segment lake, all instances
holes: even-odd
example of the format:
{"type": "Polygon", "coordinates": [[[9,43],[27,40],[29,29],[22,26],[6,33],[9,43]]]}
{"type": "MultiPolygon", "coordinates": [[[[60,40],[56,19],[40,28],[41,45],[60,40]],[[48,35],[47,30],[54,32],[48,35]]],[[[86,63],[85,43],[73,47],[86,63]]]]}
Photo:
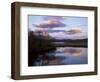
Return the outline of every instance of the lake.
{"type": "Polygon", "coordinates": [[[41,66],[56,65],[67,65],[82,64],[87,64],[88,63],[88,59],[87,48],[81,47],[57,47],[55,51],[49,52],[44,55],[39,55],[39,57],[34,61],[34,65],[37,66],[41,66]]]}

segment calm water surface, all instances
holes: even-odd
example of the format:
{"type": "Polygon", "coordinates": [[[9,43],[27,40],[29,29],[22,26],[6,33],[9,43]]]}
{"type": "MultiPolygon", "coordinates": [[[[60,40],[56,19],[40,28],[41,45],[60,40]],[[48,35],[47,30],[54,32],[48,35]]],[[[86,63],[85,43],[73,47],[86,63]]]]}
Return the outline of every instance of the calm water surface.
{"type": "Polygon", "coordinates": [[[58,48],[54,51],[47,53],[44,55],[40,55],[36,60],[34,63],[35,66],[39,66],[54,65],[64,65],[79,64],[87,64],[88,63],[88,59],[87,48],[77,47],[56,47],[58,48]]]}

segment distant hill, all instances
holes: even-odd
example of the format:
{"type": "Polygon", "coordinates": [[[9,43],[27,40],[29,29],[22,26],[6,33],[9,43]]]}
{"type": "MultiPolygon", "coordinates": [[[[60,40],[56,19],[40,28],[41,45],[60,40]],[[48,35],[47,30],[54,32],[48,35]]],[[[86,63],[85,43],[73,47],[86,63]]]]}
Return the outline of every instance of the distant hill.
{"type": "Polygon", "coordinates": [[[80,41],[84,42],[87,42],[88,41],[87,37],[86,39],[73,39],[75,40],[69,39],[60,39],[62,40],[54,39],[49,39],[50,41],[57,42],[82,42],[80,41]]]}

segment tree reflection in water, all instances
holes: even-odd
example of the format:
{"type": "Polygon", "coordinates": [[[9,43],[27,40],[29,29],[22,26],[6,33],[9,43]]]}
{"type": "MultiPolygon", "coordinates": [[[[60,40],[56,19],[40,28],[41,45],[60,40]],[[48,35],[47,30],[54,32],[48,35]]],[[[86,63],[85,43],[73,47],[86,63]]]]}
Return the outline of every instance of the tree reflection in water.
{"type": "Polygon", "coordinates": [[[78,47],[80,48],[76,47],[56,47],[58,48],[54,51],[49,52],[41,55],[37,55],[39,56],[34,60],[36,61],[33,61],[33,66],[40,66],[55,65],[61,65],[76,64],[87,64],[87,48],[82,48],[78,47]]]}

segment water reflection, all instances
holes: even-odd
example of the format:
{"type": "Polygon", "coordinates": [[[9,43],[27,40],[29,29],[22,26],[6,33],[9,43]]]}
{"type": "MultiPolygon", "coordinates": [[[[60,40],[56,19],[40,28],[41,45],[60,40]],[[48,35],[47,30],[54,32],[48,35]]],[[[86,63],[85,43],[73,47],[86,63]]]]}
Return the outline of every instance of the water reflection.
{"type": "Polygon", "coordinates": [[[58,48],[57,50],[59,54],[59,52],[66,54],[67,55],[77,56],[81,56],[81,55],[83,48],[78,48],[68,47],[64,48],[66,47],[62,48],[58,48]]]}
{"type": "Polygon", "coordinates": [[[88,56],[87,53],[87,48],[75,47],[56,47],[58,48],[54,51],[47,53],[44,55],[43,54],[38,56],[38,57],[33,63],[34,66],[39,66],[54,65],[63,65],[78,64],[87,64],[88,63],[87,60],[88,59],[87,56],[88,56]]]}

